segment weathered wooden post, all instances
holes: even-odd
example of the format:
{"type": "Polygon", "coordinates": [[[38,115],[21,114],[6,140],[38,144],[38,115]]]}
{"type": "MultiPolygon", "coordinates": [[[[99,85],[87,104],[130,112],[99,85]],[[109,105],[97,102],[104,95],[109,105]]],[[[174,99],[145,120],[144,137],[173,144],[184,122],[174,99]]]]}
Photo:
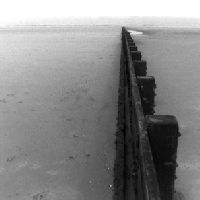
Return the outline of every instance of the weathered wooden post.
{"type": "Polygon", "coordinates": [[[135,68],[135,73],[136,77],[139,76],[146,76],[147,72],[147,62],[143,60],[138,61],[140,60],[133,60],[134,70],[135,68]]]}
{"type": "Polygon", "coordinates": [[[134,61],[135,60],[140,61],[142,57],[141,52],[139,51],[131,51],[132,60],[134,61]]]}
{"type": "Polygon", "coordinates": [[[135,46],[135,44],[132,40],[128,40],[128,46],[135,46]]]}
{"type": "Polygon", "coordinates": [[[130,36],[130,39],[128,36],[127,41],[129,42],[133,42],[133,40],[130,36]]]}
{"type": "Polygon", "coordinates": [[[155,168],[157,173],[157,177],[159,185],[161,197],[162,200],[173,200],[174,192],[174,183],[177,164],[176,162],[178,142],[179,131],[178,127],[178,123],[175,117],[170,115],[148,115],[146,116],[147,124],[147,129],[150,143],[152,151],[155,168]]]}
{"type": "Polygon", "coordinates": [[[129,45],[130,51],[137,51],[137,46],[131,45],[129,45]]]}
{"type": "Polygon", "coordinates": [[[155,82],[155,78],[151,76],[138,76],[137,79],[137,83],[139,91],[141,97],[141,101],[143,109],[144,115],[152,115],[154,114],[155,100],[155,90],[156,86],[155,82]]]}
{"type": "Polygon", "coordinates": [[[128,42],[128,46],[135,46],[135,43],[130,41],[128,42]]]}

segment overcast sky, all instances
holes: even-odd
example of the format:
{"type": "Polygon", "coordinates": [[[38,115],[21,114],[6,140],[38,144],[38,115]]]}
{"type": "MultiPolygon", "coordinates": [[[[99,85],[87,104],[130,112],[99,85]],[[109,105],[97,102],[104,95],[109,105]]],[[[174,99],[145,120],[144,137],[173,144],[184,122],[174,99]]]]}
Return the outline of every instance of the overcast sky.
{"type": "Polygon", "coordinates": [[[99,17],[100,16],[164,16],[187,17],[196,17],[200,18],[199,2],[194,0],[139,0],[115,0],[101,0],[97,1],[93,0],[1,0],[0,9],[0,20],[5,21],[22,19],[35,18],[48,18],[76,16],[76,17],[83,16],[99,17]]]}

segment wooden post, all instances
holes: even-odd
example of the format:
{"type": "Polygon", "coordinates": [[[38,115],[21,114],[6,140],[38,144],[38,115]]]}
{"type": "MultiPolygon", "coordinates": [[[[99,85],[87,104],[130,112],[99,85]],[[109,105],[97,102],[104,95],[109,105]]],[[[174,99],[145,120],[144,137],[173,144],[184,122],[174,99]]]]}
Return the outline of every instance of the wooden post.
{"type": "Polygon", "coordinates": [[[143,60],[138,61],[134,60],[133,63],[135,71],[135,75],[138,76],[146,76],[147,72],[147,62],[143,60]]]}
{"type": "Polygon", "coordinates": [[[178,123],[175,117],[170,115],[148,115],[147,117],[146,115],[147,125],[147,129],[150,143],[152,151],[155,168],[157,173],[157,177],[159,185],[161,197],[162,200],[173,200],[174,192],[174,183],[177,164],[176,162],[178,142],[179,131],[178,128],[178,123]]]}
{"type": "Polygon", "coordinates": [[[133,38],[129,35],[131,34],[128,34],[126,35],[127,39],[131,39],[133,38]]]}
{"type": "Polygon", "coordinates": [[[128,46],[130,47],[131,46],[135,46],[135,43],[133,42],[128,42],[128,46]]]}
{"type": "Polygon", "coordinates": [[[132,41],[133,43],[133,39],[131,37],[127,37],[128,42],[129,41],[132,41]]]}
{"type": "Polygon", "coordinates": [[[137,51],[137,46],[135,46],[131,45],[131,47],[129,44],[130,51],[137,51]]]}
{"type": "Polygon", "coordinates": [[[142,56],[140,51],[131,51],[132,60],[139,60],[140,61],[142,56]]]}
{"type": "Polygon", "coordinates": [[[155,78],[151,76],[138,76],[137,79],[138,88],[140,93],[142,106],[143,108],[144,115],[152,115],[154,114],[155,100],[155,90],[156,86],[155,82],[155,78]]]}
{"type": "Polygon", "coordinates": [[[135,47],[135,44],[133,40],[134,39],[127,39],[128,43],[128,45],[134,45],[135,47]]]}

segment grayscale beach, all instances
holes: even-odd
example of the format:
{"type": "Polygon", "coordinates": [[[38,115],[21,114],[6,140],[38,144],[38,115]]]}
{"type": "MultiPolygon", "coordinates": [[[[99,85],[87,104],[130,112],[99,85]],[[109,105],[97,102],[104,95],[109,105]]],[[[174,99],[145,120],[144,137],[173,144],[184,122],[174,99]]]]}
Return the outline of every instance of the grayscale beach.
{"type": "Polygon", "coordinates": [[[0,140],[0,200],[36,200],[40,199],[57,200],[111,200],[113,193],[113,168],[115,156],[115,143],[118,90],[121,40],[120,42],[121,27],[72,27],[23,27],[1,28],[0,33],[0,42],[1,46],[0,59],[0,125],[1,129],[0,140]]]}
{"type": "MultiPolygon", "coordinates": [[[[0,34],[0,125],[1,129],[0,140],[0,200],[36,200],[40,199],[55,200],[111,200],[113,195],[113,171],[115,156],[115,138],[117,118],[117,112],[121,42],[121,29],[123,25],[130,29],[144,33],[132,36],[142,55],[142,59],[147,60],[148,75],[156,78],[156,101],[155,114],[166,114],[173,115],[178,119],[181,136],[179,137],[177,179],[175,183],[176,195],[174,200],[199,200],[200,192],[200,149],[199,145],[200,139],[200,49],[200,28],[183,27],[173,28],[165,24],[165,27],[155,28],[153,20],[137,22],[138,18],[127,22],[113,19],[115,26],[110,24],[95,26],[90,25],[74,26],[54,26],[0,27],[0,34]]],[[[173,26],[177,24],[173,21],[173,26]]]]}

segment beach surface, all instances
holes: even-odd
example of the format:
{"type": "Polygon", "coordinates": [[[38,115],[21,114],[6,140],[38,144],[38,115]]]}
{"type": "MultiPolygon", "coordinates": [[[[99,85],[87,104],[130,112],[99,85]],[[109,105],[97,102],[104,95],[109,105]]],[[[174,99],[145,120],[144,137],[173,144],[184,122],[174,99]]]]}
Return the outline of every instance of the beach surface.
{"type": "Polygon", "coordinates": [[[200,60],[199,52],[200,46],[200,34],[199,29],[185,28],[168,28],[132,28],[132,30],[143,32],[143,35],[132,35],[135,42],[142,54],[142,59],[147,60],[148,75],[155,77],[157,86],[156,91],[156,101],[155,114],[168,115],[174,115],[177,119],[179,123],[179,128],[182,135],[179,139],[177,163],[178,161],[177,176],[175,183],[176,192],[175,197],[176,200],[199,200],[200,192],[200,142],[200,60]]]}
{"type": "Polygon", "coordinates": [[[0,200],[7,200],[103,200],[111,200],[113,193],[113,168],[115,156],[115,140],[117,109],[121,39],[121,27],[104,26],[94,27],[90,26],[80,27],[20,27],[0,28],[0,42],[1,46],[0,57],[0,125],[1,129],[0,140],[0,200]]]}
{"type": "MultiPolygon", "coordinates": [[[[2,200],[69,200],[111,200],[113,195],[113,170],[115,155],[115,141],[119,76],[119,72],[121,40],[121,26],[69,26],[67,27],[13,27],[0,29],[0,42],[1,46],[0,55],[0,113],[0,124],[1,128],[0,141],[0,196],[2,200]]],[[[148,75],[155,77],[157,86],[156,91],[156,101],[155,114],[173,115],[177,118],[182,136],[179,138],[177,178],[175,182],[176,195],[174,200],[199,200],[200,192],[200,150],[199,146],[200,138],[200,71],[199,62],[200,37],[199,29],[177,28],[130,28],[141,33],[133,32],[133,38],[138,48],[142,53],[142,58],[147,61],[148,75]]]]}

